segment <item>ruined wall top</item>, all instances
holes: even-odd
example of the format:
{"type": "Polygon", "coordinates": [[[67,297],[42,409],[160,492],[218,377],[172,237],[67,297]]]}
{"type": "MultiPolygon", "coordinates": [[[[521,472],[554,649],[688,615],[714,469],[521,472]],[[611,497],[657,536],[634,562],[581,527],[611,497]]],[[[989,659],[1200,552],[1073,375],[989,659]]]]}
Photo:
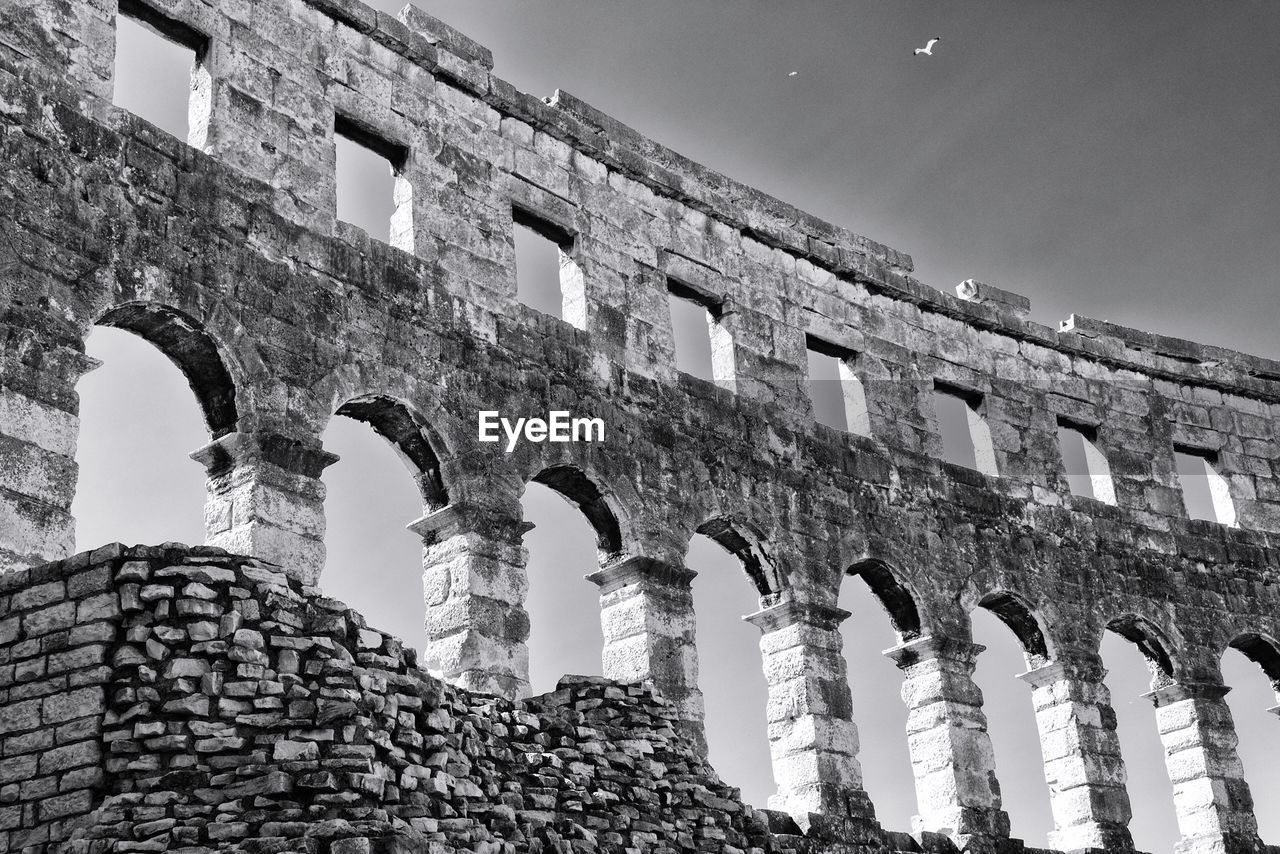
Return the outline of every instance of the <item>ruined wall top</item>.
{"type": "MultiPolygon", "coordinates": [[[[302,75],[309,64],[325,78],[324,93],[331,103],[293,102],[284,109],[298,112],[293,121],[259,127],[259,133],[295,134],[306,119],[322,122],[334,108],[375,136],[404,147],[430,137],[433,112],[423,100],[435,81],[478,100],[493,110],[476,121],[512,120],[502,127],[503,135],[546,135],[541,153],[571,174],[587,160],[681,206],[690,226],[740,235],[742,240],[781,251],[814,267],[814,297],[805,308],[822,313],[824,300],[850,301],[843,287],[850,284],[1008,338],[1170,381],[1241,394],[1269,402],[1280,400],[1280,362],[1074,314],[1054,328],[1029,320],[1030,303],[1025,297],[985,285],[961,284],[955,296],[914,279],[911,256],[823,220],[680,155],[562,90],[545,99],[521,92],[495,74],[492,51],[411,4],[394,17],[354,0],[291,0],[277,4],[257,4],[249,17],[229,4],[200,0],[128,0],[119,7],[192,44],[209,45],[201,62],[210,77],[227,72],[226,64],[255,61],[286,67],[285,76],[302,75]],[[346,52],[366,58],[378,73],[350,65],[346,52]],[[252,45],[271,45],[277,49],[254,58],[242,53],[252,45]]],[[[102,114],[111,100],[110,48],[90,24],[93,17],[109,26],[112,17],[105,8],[62,12],[78,20],[63,31],[72,40],[55,48],[66,53],[91,113],[102,114]]],[[[504,168],[572,205],[581,203],[569,179],[519,156],[504,168]]],[[[276,172],[268,176],[277,189],[299,196],[308,192],[295,184],[315,180],[315,175],[276,172]]],[[[209,151],[219,148],[205,127],[193,127],[191,139],[209,151]]],[[[193,107],[193,118],[210,119],[211,102],[193,107]]],[[[312,212],[300,204],[293,213],[304,223],[312,212]]],[[[325,181],[310,192],[324,194],[325,181]]]]}
{"type": "MultiPolygon", "coordinates": [[[[680,155],[571,94],[558,89],[547,99],[524,93],[493,73],[493,53],[453,28],[409,3],[396,18],[352,0],[305,0],[310,5],[460,89],[478,96],[502,115],[517,119],[629,178],[739,233],[876,292],[957,319],[978,328],[1171,380],[1238,392],[1272,402],[1280,400],[1280,361],[1146,331],[1077,314],[1061,321],[1057,329],[1029,320],[1030,301],[1021,295],[968,280],[957,287],[955,296],[912,278],[912,256],[822,219],[680,155]]],[[[840,300],[840,288],[826,284],[823,295],[840,300]]]]}
{"type": "MultiPolygon", "coordinates": [[[[1238,392],[1273,402],[1280,400],[1280,361],[1133,328],[1074,313],[1055,328],[1029,320],[1030,301],[1021,295],[968,280],[955,288],[956,296],[912,278],[912,256],[824,220],[681,155],[559,88],[547,99],[521,92],[493,73],[492,52],[410,3],[396,19],[350,0],[306,0],[315,8],[368,34],[370,38],[484,100],[502,115],[519,119],[618,172],[754,240],[885,295],[987,330],[1175,381],[1238,392]],[[434,56],[421,42],[436,48],[434,56]],[[460,69],[454,57],[468,64],[460,69]]],[[[839,287],[824,286],[822,295],[841,299],[839,287]]]]}
{"type": "MultiPolygon", "coordinates": [[[[349,0],[307,0],[311,5],[454,84],[481,97],[500,113],[523,121],[610,168],[744,235],[892,298],[903,300],[983,329],[1175,381],[1238,392],[1273,402],[1280,400],[1280,361],[1136,329],[1078,314],[1061,321],[1057,329],[1029,320],[1030,301],[1020,295],[988,286],[972,287],[972,279],[956,288],[956,297],[915,279],[910,255],[828,222],[680,155],[569,93],[558,89],[549,99],[520,92],[493,73],[492,52],[411,4],[396,19],[349,0]]],[[[826,286],[823,295],[841,299],[839,287],[826,286]]]]}

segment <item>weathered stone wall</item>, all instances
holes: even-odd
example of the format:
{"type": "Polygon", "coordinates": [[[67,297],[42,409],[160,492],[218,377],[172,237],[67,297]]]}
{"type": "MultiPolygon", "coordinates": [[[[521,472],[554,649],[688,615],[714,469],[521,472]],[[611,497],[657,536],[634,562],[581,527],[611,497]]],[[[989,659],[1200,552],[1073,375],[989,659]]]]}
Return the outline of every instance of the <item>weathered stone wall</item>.
{"type": "MultiPolygon", "coordinates": [[[[566,677],[555,692],[516,703],[453,688],[422,671],[398,640],[368,628],[359,614],[290,578],[277,567],[208,548],[112,546],[0,579],[10,614],[0,649],[4,752],[0,849],[41,851],[47,845],[74,852],[189,850],[270,852],[549,851],[643,850],[806,852],[837,848],[835,823],[803,836],[787,815],[755,810],[715,776],[696,745],[677,734],[674,711],[647,685],[622,685],[592,677],[566,677]]],[[[882,851],[909,839],[863,830],[862,840],[882,851]]]]}
{"type": "Polygon", "coordinates": [[[208,542],[278,563],[309,584],[323,568],[323,428],[336,412],[366,420],[401,451],[422,491],[428,658],[454,684],[515,699],[528,693],[521,490],[536,479],[574,499],[599,532],[606,675],[655,682],[673,705],[682,734],[697,744],[701,715],[686,545],[701,530],[738,555],[759,593],[778,804],[806,823],[810,814],[873,820],[856,761],[857,737],[838,637],[837,593],[848,574],[862,575],[889,609],[898,629],[919,802],[916,831],[974,845],[1008,836],[973,668],[969,612],[989,607],[1018,633],[1029,657],[1060,848],[1127,847],[1128,797],[1097,650],[1104,629],[1116,628],[1149,654],[1186,850],[1255,850],[1258,844],[1218,663],[1235,644],[1280,680],[1276,538],[1280,531],[1280,363],[1073,316],[1057,331],[1026,319],[1026,300],[974,282],[953,298],[912,279],[910,259],[685,160],[562,92],[544,103],[495,77],[487,50],[416,10],[392,19],[351,0],[130,0],[122,8],[199,47],[188,145],[111,106],[115,1],[17,0],[0,9],[0,560],[14,569],[71,555],[78,377],[92,367],[82,343],[94,323],[125,327],[154,343],[185,371],[203,406],[212,442],[195,456],[209,471],[208,542]],[[392,247],[334,219],[334,117],[401,152],[392,247]],[[512,209],[556,226],[580,272],[560,321],[515,300],[512,209]],[[816,426],[805,388],[806,334],[846,349],[866,391],[869,437],[816,426]],[[609,441],[578,445],[524,444],[511,454],[476,440],[477,409],[537,415],[556,407],[605,418],[609,441]],[[666,286],[674,280],[718,305],[714,384],[676,372],[666,286]],[[970,395],[991,433],[993,475],[944,464],[932,392],[937,382],[970,395]],[[1214,453],[1236,513],[1235,526],[1187,519],[1173,467],[1175,444],[1214,453]],[[1114,481],[1115,505],[1070,495],[1055,435],[1059,416],[1094,428],[1114,481]]]}
{"type": "Polygon", "coordinates": [[[110,690],[112,648],[119,632],[121,614],[109,563],[85,554],[78,559],[0,577],[0,718],[0,841],[2,850],[15,851],[62,839],[90,813],[105,781],[103,770],[103,713],[110,690]]]}

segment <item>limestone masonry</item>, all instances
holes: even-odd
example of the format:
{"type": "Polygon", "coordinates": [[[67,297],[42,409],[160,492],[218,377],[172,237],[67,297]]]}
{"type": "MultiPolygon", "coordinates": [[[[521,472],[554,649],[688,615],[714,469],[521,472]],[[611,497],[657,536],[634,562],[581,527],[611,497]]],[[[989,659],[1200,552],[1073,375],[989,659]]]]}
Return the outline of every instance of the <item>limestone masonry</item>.
{"type": "Polygon", "coordinates": [[[1056,826],[1054,849],[1132,852],[1126,779],[1098,648],[1104,630],[1117,630],[1147,655],[1185,854],[1264,852],[1238,754],[1218,661],[1234,645],[1280,684],[1280,363],[1074,316],[1056,330],[1031,321],[1025,297],[970,280],[949,296],[912,279],[910,257],[826,223],[678,156],[562,91],[544,102],[493,76],[490,51],[410,5],[398,19],[343,0],[0,0],[0,737],[0,848],[8,851],[473,852],[765,852],[1020,851],[1001,803],[974,665],[969,613],[987,607],[1015,631],[1026,653],[1056,826]],[[94,324],[126,328],[154,344],[187,374],[209,428],[207,546],[106,547],[72,556],[78,378],[93,367],[83,341],[94,324]],[[398,448],[422,492],[427,666],[318,589],[324,553],[322,430],[335,412],[363,420],[398,448]],[[746,806],[705,762],[687,543],[700,531],[737,555],[757,593],[777,796],[765,811],[746,806]],[[522,491],[536,480],[574,501],[598,534],[605,679],[567,678],[553,694],[528,698],[522,491]],[[896,626],[919,808],[912,828],[881,828],[863,785],[835,602],[848,575],[862,576],[896,626]],[[116,15],[135,18],[196,51],[187,142],[112,106],[116,15]],[[390,246],[335,218],[334,129],[389,157],[397,173],[390,246]],[[518,220],[561,246],[563,321],[517,302],[512,231],[518,220]],[[525,416],[562,410],[604,419],[606,442],[478,442],[478,411],[525,416]],[[839,356],[866,399],[857,431],[817,425],[807,389],[806,348],[839,356]],[[677,372],[668,302],[673,293],[708,307],[715,382],[677,372]],[[977,470],[943,462],[937,392],[962,397],[973,430],[977,470]],[[1207,460],[1219,522],[1188,519],[1174,452],[1207,460]],[[1098,486],[1092,499],[1071,493],[1057,440],[1060,423],[1087,434],[1098,486]]]}

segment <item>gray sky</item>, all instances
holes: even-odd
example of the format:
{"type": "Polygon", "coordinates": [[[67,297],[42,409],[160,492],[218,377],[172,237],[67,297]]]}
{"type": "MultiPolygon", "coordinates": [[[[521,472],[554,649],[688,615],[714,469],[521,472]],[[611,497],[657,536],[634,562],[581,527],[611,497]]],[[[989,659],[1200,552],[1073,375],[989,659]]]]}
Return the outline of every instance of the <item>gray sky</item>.
{"type": "MultiPolygon", "coordinates": [[[[525,91],[545,96],[562,87],[681,153],[914,256],[920,280],[944,289],[969,276],[1031,296],[1034,319],[1053,325],[1072,311],[1154,331],[1280,357],[1272,327],[1280,301],[1280,202],[1275,113],[1280,87],[1280,5],[1113,2],[817,2],[512,0],[442,0],[421,5],[494,50],[498,73],[525,91]],[[941,35],[933,58],[914,58],[911,49],[941,35]]],[[[185,454],[208,440],[193,397],[177,370],[143,342],[117,330],[98,330],[88,350],[106,364],[82,381],[81,487],[75,505],[81,549],[107,542],[201,541],[204,477],[185,454]]],[[[323,585],[380,626],[421,643],[420,545],[402,526],[421,514],[416,489],[390,448],[364,426],[338,417],[323,438],[343,458],[326,473],[329,561],[323,585]]],[[[701,651],[710,743],[716,769],[758,806],[771,790],[756,629],[738,619],[757,607],[743,572],[716,545],[696,539],[690,551],[701,651]]],[[[563,672],[598,673],[600,644],[595,589],[581,577],[594,568],[594,543],[586,522],[559,497],[535,485],[526,494],[530,555],[533,682],[543,691],[563,672]]],[[[849,583],[840,602],[854,613],[844,631],[868,788],[887,827],[907,829],[914,804],[897,670],[878,653],[895,642],[887,619],[859,583],[849,583]]],[[[978,613],[974,638],[989,646],[978,669],[1014,833],[1037,845],[1051,825],[1028,688],[1012,676],[1025,668],[1012,635],[991,616],[978,613]]],[[[1168,785],[1139,655],[1114,636],[1103,645],[1134,802],[1134,834],[1141,849],[1167,852],[1176,839],[1168,785]]],[[[1280,783],[1269,688],[1259,669],[1232,652],[1223,663],[1264,838],[1280,842],[1280,783]]],[[[182,135],[187,73],[125,28],[118,102],[182,135]]],[[[350,220],[385,231],[385,195],[355,198],[349,189],[342,201],[350,220]]],[[[376,187],[378,182],[346,171],[342,186],[376,187]]]]}

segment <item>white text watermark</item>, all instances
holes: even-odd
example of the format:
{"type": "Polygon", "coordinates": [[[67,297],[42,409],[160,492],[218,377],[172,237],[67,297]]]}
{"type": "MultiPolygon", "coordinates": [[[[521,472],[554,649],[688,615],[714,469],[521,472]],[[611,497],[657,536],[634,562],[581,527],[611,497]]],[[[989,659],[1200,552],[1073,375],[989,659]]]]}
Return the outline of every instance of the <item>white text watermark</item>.
{"type": "Polygon", "coordinates": [[[478,412],[478,438],[480,442],[500,442],[505,434],[507,453],[512,452],[521,438],[527,441],[537,443],[546,441],[555,443],[603,441],[605,434],[604,421],[600,418],[571,417],[569,411],[557,410],[550,411],[547,418],[518,418],[513,421],[500,415],[497,410],[483,410],[478,412]]]}

